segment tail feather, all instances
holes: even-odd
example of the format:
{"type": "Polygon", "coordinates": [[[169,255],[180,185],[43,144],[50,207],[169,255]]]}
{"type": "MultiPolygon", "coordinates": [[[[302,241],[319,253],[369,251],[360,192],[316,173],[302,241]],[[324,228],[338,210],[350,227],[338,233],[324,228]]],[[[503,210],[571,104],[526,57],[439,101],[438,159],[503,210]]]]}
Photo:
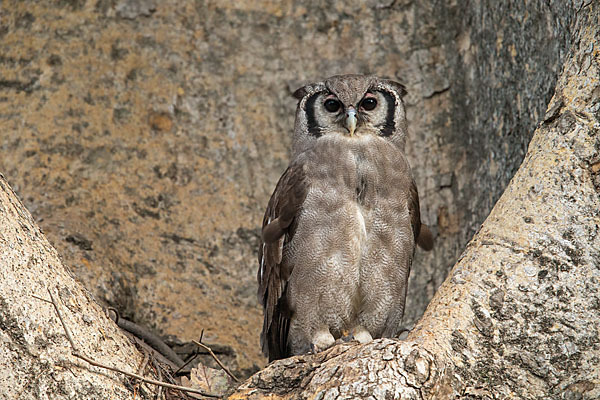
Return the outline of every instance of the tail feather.
{"type": "Polygon", "coordinates": [[[434,242],[433,235],[431,231],[427,225],[421,224],[419,235],[417,239],[417,243],[422,249],[426,251],[430,251],[433,247],[434,242]]]}

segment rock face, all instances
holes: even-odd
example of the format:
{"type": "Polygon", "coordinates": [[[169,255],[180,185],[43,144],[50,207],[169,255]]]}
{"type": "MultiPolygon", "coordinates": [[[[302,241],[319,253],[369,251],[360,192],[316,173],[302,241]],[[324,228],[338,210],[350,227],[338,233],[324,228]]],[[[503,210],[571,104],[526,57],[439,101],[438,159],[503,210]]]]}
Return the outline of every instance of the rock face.
{"type": "Polygon", "coordinates": [[[100,301],[118,308],[126,316],[185,341],[196,339],[203,328],[205,341],[232,346],[238,357],[231,366],[244,373],[265,365],[257,344],[262,315],[255,298],[256,254],[261,216],[276,182],[286,165],[295,105],[290,93],[303,83],[339,73],[371,73],[405,82],[411,135],[407,147],[421,196],[422,216],[437,236],[434,252],[416,254],[404,323],[409,329],[420,315],[467,241],[478,228],[522,160],[534,126],[544,112],[568,47],[570,19],[581,5],[577,2],[506,4],[490,1],[442,4],[432,1],[316,1],[308,5],[291,1],[201,1],[77,0],[46,3],[5,0],[0,10],[0,168],[75,275],[100,301]]]}

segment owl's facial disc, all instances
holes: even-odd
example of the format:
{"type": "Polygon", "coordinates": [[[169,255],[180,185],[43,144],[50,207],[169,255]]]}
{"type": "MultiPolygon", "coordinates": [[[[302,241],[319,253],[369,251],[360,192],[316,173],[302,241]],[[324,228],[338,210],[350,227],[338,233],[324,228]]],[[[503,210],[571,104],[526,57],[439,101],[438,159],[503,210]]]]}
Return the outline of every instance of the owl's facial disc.
{"type": "Polygon", "coordinates": [[[380,120],[385,118],[381,110],[385,100],[379,91],[367,90],[342,100],[343,96],[338,93],[326,92],[319,92],[312,95],[306,102],[305,108],[307,115],[308,130],[316,137],[326,134],[340,134],[351,137],[363,136],[369,134],[379,134],[381,130],[378,126],[380,120]]]}
{"type": "Polygon", "coordinates": [[[354,135],[354,130],[355,132],[357,124],[356,109],[352,106],[348,106],[346,110],[346,116],[345,123],[351,137],[354,135]]]}

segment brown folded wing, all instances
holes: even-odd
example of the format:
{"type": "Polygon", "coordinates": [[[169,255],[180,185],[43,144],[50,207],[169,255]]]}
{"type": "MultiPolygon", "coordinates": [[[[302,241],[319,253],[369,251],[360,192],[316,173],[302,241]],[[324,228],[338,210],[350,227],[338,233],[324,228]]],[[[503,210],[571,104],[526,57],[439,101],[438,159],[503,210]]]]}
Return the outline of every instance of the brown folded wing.
{"type": "Polygon", "coordinates": [[[258,298],[264,309],[264,318],[261,342],[263,353],[268,356],[270,361],[288,356],[287,338],[291,313],[287,305],[286,294],[287,282],[291,273],[292,265],[285,265],[283,258],[283,250],[294,234],[295,220],[306,197],[308,189],[302,164],[291,164],[280,179],[270,200],[263,220],[262,235],[262,242],[259,249],[258,298]]]}

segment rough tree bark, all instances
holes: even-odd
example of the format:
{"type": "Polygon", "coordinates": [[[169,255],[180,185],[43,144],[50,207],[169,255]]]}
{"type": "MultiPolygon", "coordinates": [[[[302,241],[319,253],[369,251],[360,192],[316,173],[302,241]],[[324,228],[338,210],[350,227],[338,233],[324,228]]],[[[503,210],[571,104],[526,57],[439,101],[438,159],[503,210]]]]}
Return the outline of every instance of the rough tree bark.
{"type": "Polygon", "coordinates": [[[82,354],[95,360],[135,374],[143,358],[132,344],[106,316],[88,292],[77,282],[63,266],[56,251],[47,240],[26,209],[9,186],[4,177],[0,173],[0,399],[120,399],[151,398],[155,392],[155,387],[134,388],[128,378],[114,372],[90,366],[84,361],[73,356],[64,330],[52,304],[48,303],[50,289],[61,302],[62,314],[73,335],[74,342],[82,354]]]}
{"type": "Polygon", "coordinates": [[[322,353],[275,362],[249,379],[231,398],[298,398],[507,399],[598,399],[600,395],[600,171],[600,7],[597,1],[582,6],[572,32],[573,46],[543,120],[537,127],[523,163],[506,190],[437,293],[423,316],[405,341],[377,340],[365,345],[343,344],[322,353]]]}

